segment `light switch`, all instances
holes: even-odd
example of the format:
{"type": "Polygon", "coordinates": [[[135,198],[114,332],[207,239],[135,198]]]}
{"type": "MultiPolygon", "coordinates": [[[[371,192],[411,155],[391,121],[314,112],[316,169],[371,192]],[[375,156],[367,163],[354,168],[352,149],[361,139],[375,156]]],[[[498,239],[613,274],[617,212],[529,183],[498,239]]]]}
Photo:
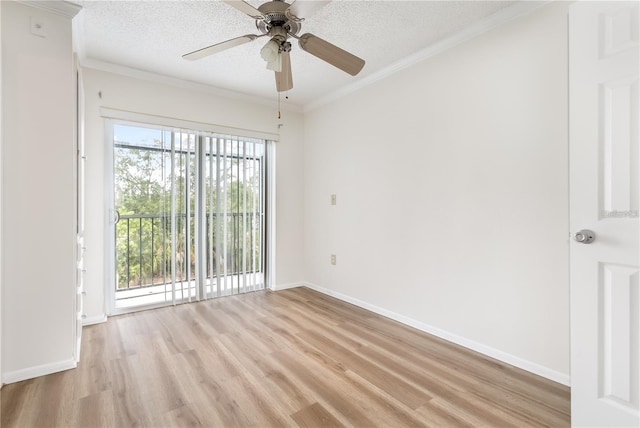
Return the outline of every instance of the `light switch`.
{"type": "Polygon", "coordinates": [[[336,196],[337,195],[333,194],[331,196],[331,205],[336,205],[336,196]]]}

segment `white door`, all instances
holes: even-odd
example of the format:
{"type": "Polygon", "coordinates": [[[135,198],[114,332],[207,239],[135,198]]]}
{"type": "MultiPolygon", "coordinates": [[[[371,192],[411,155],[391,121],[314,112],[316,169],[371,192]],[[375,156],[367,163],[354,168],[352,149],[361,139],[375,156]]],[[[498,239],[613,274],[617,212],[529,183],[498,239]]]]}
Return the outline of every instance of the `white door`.
{"type": "Polygon", "coordinates": [[[572,425],[577,426],[640,426],[639,407],[640,364],[639,219],[639,156],[638,146],[639,124],[638,95],[638,2],[578,2],[571,7],[569,25],[570,31],[570,229],[573,235],[570,248],[572,365],[571,374],[572,398],[572,425]],[[590,243],[576,241],[576,234],[583,229],[594,231],[595,240],[590,243]]]}

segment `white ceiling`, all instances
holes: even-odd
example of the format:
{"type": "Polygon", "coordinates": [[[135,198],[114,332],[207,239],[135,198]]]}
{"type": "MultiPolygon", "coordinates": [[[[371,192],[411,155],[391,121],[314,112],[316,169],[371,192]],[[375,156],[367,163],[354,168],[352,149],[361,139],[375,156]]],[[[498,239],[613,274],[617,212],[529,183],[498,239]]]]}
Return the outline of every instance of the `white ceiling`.
{"type": "MultiPolygon", "coordinates": [[[[222,1],[130,1],[74,0],[84,7],[77,17],[75,39],[81,63],[108,63],[181,79],[271,100],[277,97],[273,72],[267,70],[259,52],[268,38],[263,38],[198,61],[186,61],[180,57],[185,53],[245,34],[258,34],[254,20],[222,1]]],[[[353,77],[301,50],[293,39],[291,57],[294,87],[288,94],[290,104],[303,106],[381,70],[515,3],[511,1],[370,1],[334,0],[305,21],[299,34],[310,32],[366,60],[366,64],[359,76],[353,77]]],[[[249,0],[257,8],[263,1],[249,0]]]]}

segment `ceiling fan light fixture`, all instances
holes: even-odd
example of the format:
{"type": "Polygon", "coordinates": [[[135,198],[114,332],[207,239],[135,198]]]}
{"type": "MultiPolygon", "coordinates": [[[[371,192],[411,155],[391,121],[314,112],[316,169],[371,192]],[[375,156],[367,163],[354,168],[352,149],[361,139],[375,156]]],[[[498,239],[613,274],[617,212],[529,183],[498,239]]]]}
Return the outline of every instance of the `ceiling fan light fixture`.
{"type": "Polygon", "coordinates": [[[282,71],[282,62],[280,52],[280,46],[277,42],[272,39],[268,41],[260,51],[261,56],[267,63],[267,69],[278,72],[282,71]]]}

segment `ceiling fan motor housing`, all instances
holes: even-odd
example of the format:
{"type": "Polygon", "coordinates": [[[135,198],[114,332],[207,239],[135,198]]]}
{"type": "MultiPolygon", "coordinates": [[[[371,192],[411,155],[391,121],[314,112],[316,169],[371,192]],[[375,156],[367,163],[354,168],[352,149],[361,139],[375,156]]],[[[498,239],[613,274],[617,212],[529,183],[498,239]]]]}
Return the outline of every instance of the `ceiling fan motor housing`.
{"type": "Polygon", "coordinates": [[[290,4],[280,0],[274,0],[269,2],[265,3],[258,7],[258,10],[264,14],[264,18],[262,19],[256,20],[256,26],[261,33],[273,36],[272,31],[277,28],[281,28],[284,29],[285,40],[288,34],[296,35],[300,31],[301,27],[300,23],[289,19],[285,13],[290,6],[290,4]]]}

